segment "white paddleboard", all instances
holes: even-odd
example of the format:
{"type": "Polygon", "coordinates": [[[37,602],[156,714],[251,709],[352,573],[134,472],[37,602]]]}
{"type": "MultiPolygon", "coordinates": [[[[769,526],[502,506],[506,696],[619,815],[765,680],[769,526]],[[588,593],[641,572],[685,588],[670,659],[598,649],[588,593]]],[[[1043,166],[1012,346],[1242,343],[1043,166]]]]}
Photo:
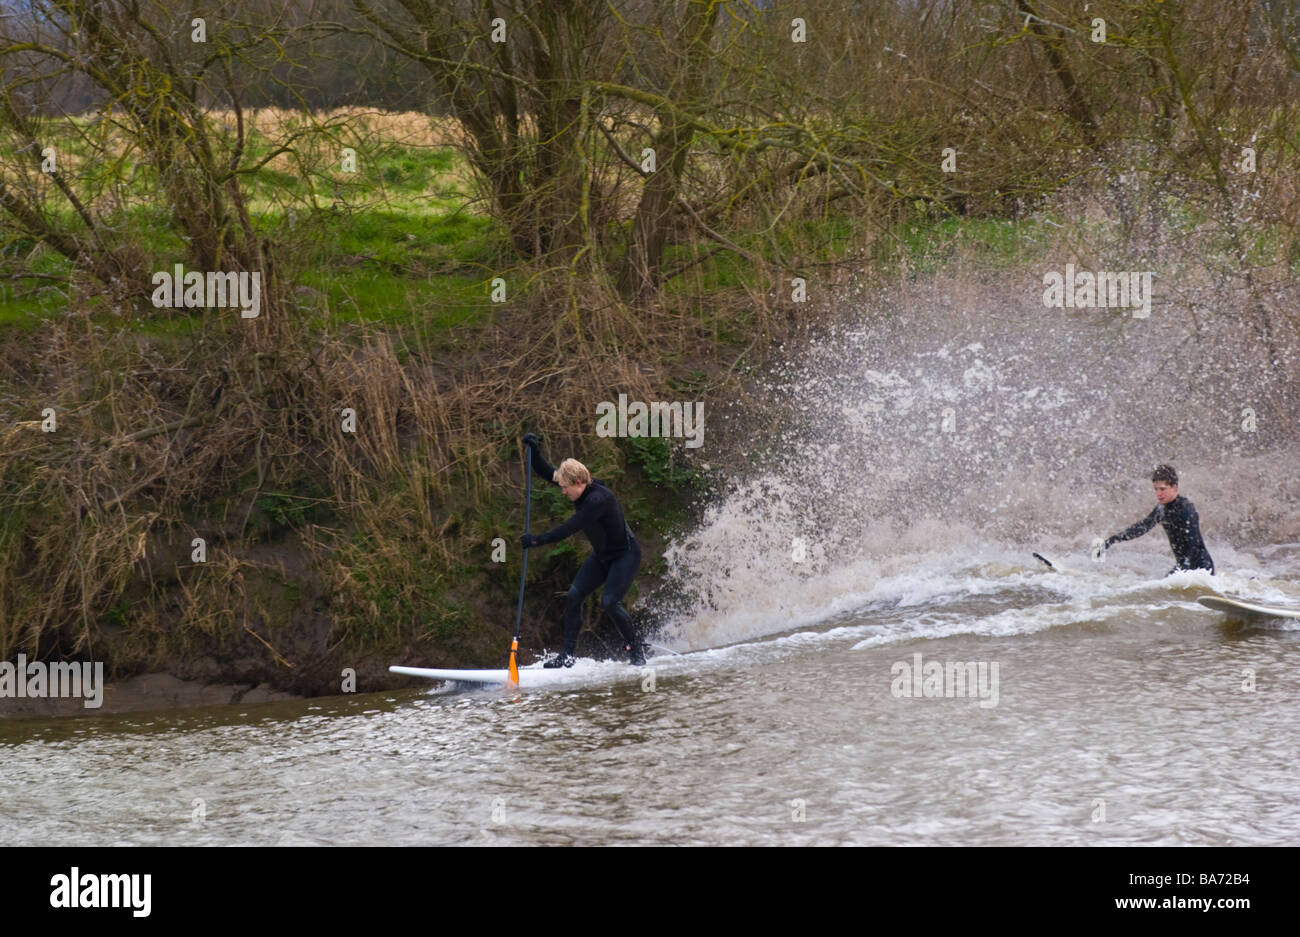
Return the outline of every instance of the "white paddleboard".
{"type": "Polygon", "coordinates": [[[1197,597],[1197,602],[1207,608],[1236,617],[1255,620],[1259,619],[1278,618],[1300,619],[1300,608],[1286,608],[1257,605],[1223,597],[1210,595],[1197,597]]]}
{"type": "MultiPolygon", "coordinates": [[[[593,675],[632,676],[639,674],[640,670],[628,664],[615,662],[602,662],[586,659],[578,659],[573,667],[546,669],[538,665],[518,669],[520,688],[538,687],[589,680],[593,675]]],[[[391,672],[435,680],[486,685],[506,685],[509,672],[505,669],[436,669],[399,666],[389,666],[391,672]]]]}

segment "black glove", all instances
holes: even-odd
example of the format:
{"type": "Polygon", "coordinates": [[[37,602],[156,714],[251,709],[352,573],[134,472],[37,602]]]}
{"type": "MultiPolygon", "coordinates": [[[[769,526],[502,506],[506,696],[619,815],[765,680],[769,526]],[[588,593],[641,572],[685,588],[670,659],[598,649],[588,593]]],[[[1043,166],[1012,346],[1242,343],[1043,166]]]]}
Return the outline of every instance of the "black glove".
{"type": "Polygon", "coordinates": [[[536,449],[541,447],[538,438],[535,434],[530,432],[524,435],[522,442],[527,446],[532,447],[536,449]]]}
{"type": "Polygon", "coordinates": [[[1119,542],[1114,537],[1110,537],[1105,540],[1101,549],[1105,550],[1109,549],[1115,542],[1119,542]]]}
{"type": "Polygon", "coordinates": [[[537,536],[526,533],[520,536],[521,545],[526,549],[538,545],[537,536]]]}

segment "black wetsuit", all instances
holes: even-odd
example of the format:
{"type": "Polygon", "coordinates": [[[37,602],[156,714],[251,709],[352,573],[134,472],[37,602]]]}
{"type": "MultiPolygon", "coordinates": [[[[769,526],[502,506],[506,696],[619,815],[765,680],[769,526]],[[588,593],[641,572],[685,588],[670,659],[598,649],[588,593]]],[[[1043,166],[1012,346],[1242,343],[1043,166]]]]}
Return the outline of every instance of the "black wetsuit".
{"type": "MultiPolygon", "coordinates": [[[[581,607],[586,598],[604,582],[601,603],[630,647],[637,642],[630,616],[620,603],[633,581],[642,557],[641,550],[624,518],[622,511],[613,493],[600,481],[593,479],[573,504],[575,513],[569,520],[536,538],[537,545],[558,542],[581,530],[587,535],[593,551],[580,568],[567,594],[564,615],[564,653],[573,655],[581,623],[581,607]]],[[[533,472],[549,481],[554,481],[554,469],[542,457],[536,447],[531,447],[533,472]]]]}
{"type": "Polygon", "coordinates": [[[1178,565],[1171,572],[1189,569],[1206,569],[1214,573],[1214,564],[1203,541],[1199,526],[1198,516],[1193,503],[1181,494],[1167,504],[1158,504],[1147,517],[1106,540],[1105,545],[1108,549],[1113,543],[1133,539],[1147,533],[1158,523],[1163,527],[1178,565]]]}

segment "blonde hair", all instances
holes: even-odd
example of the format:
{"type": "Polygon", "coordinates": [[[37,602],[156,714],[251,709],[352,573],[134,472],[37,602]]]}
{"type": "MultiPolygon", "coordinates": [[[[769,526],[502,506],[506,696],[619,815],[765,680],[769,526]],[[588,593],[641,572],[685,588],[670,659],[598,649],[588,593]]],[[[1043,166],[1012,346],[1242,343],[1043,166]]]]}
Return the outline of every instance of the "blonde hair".
{"type": "Polygon", "coordinates": [[[591,476],[585,465],[573,458],[566,458],[554,473],[553,480],[562,485],[587,484],[591,483],[591,476]]]}

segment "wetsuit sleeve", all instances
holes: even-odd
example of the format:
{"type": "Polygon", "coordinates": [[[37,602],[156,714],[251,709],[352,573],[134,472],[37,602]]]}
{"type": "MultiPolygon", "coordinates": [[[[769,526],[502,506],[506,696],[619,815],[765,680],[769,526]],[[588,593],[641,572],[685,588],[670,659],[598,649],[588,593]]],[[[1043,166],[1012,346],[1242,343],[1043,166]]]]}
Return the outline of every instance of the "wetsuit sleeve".
{"type": "Polygon", "coordinates": [[[549,531],[537,537],[537,544],[545,544],[557,542],[566,538],[586,527],[594,523],[600,512],[601,506],[600,502],[590,502],[581,506],[570,519],[549,531]]]}
{"type": "Polygon", "coordinates": [[[1143,535],[1152,529],[1158,521],[1159,506],[1156,506],[1148,516],[1120,532],[1109,537],[1106,542],[1107,547],[1116,542],[1131,540],[1143,535]]]}
{"type": "Polygon", "coordinates": [[[539,476],[550,482],[554,483],[554,474],[555,470],[542,456],[538,447],[530,446],[531,456],[531,465],[534,472],[539,476]]]}

